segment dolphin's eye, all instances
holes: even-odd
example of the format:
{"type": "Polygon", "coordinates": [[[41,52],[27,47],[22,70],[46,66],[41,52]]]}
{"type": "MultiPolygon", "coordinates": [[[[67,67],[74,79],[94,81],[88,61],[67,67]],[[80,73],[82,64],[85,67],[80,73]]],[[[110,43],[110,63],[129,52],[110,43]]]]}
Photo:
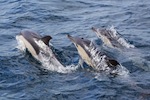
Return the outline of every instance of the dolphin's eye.
{"type": "Polygon", "coordinates": [[[80,38],[83,39],[85,38],[80,38]]]}

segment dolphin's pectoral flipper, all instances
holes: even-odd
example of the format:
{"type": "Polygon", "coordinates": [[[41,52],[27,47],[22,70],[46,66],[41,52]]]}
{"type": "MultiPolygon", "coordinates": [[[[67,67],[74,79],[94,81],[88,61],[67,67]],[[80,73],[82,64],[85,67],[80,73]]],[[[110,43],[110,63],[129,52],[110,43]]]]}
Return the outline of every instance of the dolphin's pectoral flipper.
{"type": "Polygon", "coordinates": [[[40,39],[45,43],[45,44],[49,46],[49,42],[51,38],[52,40],[52,37],[50,36],[45,36],[40,39]]]}
{"type": "Polygon", "coordinates": [[[82,58],[80,58],[78,64],[78,66],[82,68],[83,69],[84,69],[83,65],[84,61],[82,58]]]}

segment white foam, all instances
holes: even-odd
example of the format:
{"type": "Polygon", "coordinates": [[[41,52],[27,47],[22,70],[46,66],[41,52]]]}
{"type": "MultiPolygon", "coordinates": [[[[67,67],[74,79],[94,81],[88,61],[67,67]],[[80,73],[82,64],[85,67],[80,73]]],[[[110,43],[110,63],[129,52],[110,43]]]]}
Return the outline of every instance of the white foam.
{"type": "MultiPolygon", "coordinates": [[[[42,68],[47,69],[45,70],[55,71],[61,73],[69,73],[77,70],[78,66],[73,65],[63,66],[56,58],[54,54],[50,48],[49,46],[48,48],[48,46],[44,44],[44,42],[40,40],[34,39],[35,43],[41,48],[40,51],[40,53],[38,55],[34,56],[37,60],[41,62],[42,66],[42,68]]],[[[19,36],[16,36],[17,44],[18,42],[17,48],[22,51],[25,52],[26,48],[25,44],[23,42],[19,36]]]]}
{"type": "Polygon", "coordinates": [[[119,35],[113,25],[112,27],[111,25],[110,30],[111,32],[112,30],[112,34],[109,34],[114,38],[123,46],[127,48],[134,48],[135,46],[129,43],[123,38],[119,35]]]}
{"type": "Polygon", "coordinates": [[[128,76],[129,72],[129,70],[127,70],[124,66],[120,65],[119,64],[116,70],[112,70],[114,71],[111,73],[116,73],[121,76],[128,76]]]}
{"type": "Polygon", "coordinates": [[[74,71],[79,67],[74,65],[63,66],[56,58],[53,52],[50,48],[51,47],[47,47],[49,46],[45,45],[43,41],[39,40],[37,42],[36,38],[35,41],[37,44],[41,49],[40,53],[39,54],[39,58],[44,68],[48,70],[55,71],[61,73],[69,73],[74,71]]]}
{"type": "Polygon", "coordinates": [[[61,73],[69,73],[75,71],[77,71],[75,70],[79,67],[74,65],[63,66],[56,58],[54,54],[51,53],[53,52],[49,52],[46,56],[45,53],[42,52],[42,54],[40,51],[39,56],[40,61],[42,64],[43,68],[51,71],[55,71],[61,73]]]}
{"type": "Polygon", "coordinates": [[[99,49],[95,47],[93,43],[91,41],[90,46],[91,47],[86,47],[86,51],[87,49],[91,54],[92,59],[93,57],[92,61],[93,65],[94,65],[96,70],[109,70],[108,64],[107,64],[105,60],[106,56],[107,55],[102,54],[99,50],[99,49]]]}
{"type": "MultiPolygon", "coordinates": [[[[114,75],[118,74],[117,75],[117,77],[121,78],[122,80],[126,80],[124,79],[129,80],[130,76],[129,77],[129,72],[126,68],[121,65],[117,67],[119,67],[119,68],[115,70],[114,71],[114,75]]],[[[95,77],[95,79],[97,79],[99,81],[108,81],[109,79],[107,75],[110,75],[109,71],[108,73],[94,73],[95,77]]],[[[112,74],[113,76],[113,71],[112,74]]]]}

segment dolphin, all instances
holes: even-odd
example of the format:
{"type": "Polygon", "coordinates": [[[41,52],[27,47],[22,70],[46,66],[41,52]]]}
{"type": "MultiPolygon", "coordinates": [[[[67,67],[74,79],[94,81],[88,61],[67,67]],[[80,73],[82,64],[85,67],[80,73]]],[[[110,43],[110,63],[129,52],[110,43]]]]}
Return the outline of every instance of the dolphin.
{"type": "Polygon", "coordinates": [[[78,37],[72,37],[71,35],[67,35],[67,36],[74,44],[77,49],[78,52],[81,58],[86,64],[90,66],[95,70],[99,72],[100,71],[105,71],[111,74],[118,74],[118,69],[121,65],[117,60],[113,59],[100,51],[94,44],[93,42],[87,39],[82,38],[78,37]]]}
{"type": "Polygon", "coordinates": [[[114,27],[109,28],[111,29],[101,28],[96,28],[92,27],[92,29],[96,34],[103,42],[106,46],[113,48],[134,48],[134,45],[132,45],[128,43],[127,42],[124,38],[122,38],[120,34],[114,29],[114,27]]]}
{"type": "Polygon", "coordinates": [[[44,36],[42,36],[37,33],[30,30],[29,30],[25,29],[27,30],[22,30],[16,37],[17,41],[21,41],[22,45],[24,45],[24,48],[28,50],[34,58],[41,62],[41,64],[42,62],[44,66],[45,62],[48,66],[50,65],[54,65],[58,67],[58,66],[62,66],[63,68],[63,65],[59,62],[54,54],[51,49],[49,45],[49,41],[53,38],[52,37],[48,35],[44,36]]]}

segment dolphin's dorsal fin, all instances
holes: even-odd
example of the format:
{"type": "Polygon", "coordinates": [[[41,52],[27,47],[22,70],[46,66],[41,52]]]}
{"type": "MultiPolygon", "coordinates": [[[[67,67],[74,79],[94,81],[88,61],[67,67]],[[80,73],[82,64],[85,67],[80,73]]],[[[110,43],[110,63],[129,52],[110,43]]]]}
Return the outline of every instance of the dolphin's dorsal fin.
{"type": "Polygon", "coordinates": [[[45,43],[45,44],[49,46],[49,42],[51,38],[52,40],[52,37],[50,36],[45,36],[40,39],[45,43]]]}
{"type": "Polygon", "coordinates": [[[107,62],[110,66],[111,68],[116,69],[117,65],[120,65],[119,62],[113,59],[108,59],[108,62],[107,62]]]}
{"type": "Polygon", "coordinates": [[[111,63],[114,67],[115,66],[119,65],[118,61],[111,59],[109,59],[110,65],[111,63]]]}

